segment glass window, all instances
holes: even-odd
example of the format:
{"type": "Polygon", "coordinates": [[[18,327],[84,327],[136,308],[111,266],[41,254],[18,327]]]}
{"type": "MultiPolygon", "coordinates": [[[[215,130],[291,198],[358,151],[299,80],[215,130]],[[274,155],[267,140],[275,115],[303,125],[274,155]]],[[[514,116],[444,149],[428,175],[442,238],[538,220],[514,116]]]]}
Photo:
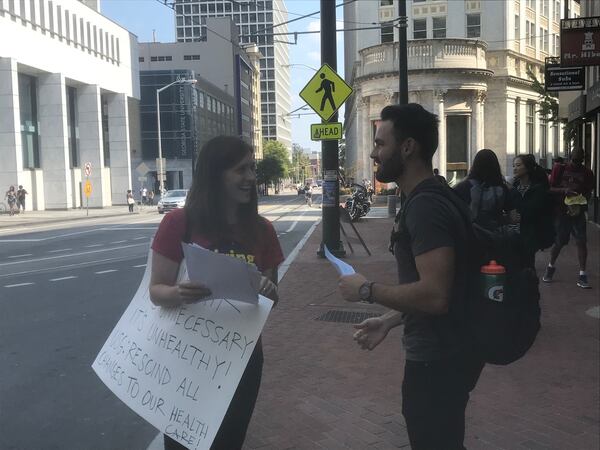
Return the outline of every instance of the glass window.
{"type": "Polygon", "coordinates": [[[549,17],[549,0],[542,0],[543,4],[542,15],[546,17],[549,17]]]}
{"type": "Polygon", "coordinates": [[[108,103],[106,97],[101,96],[102,120],[103,144],[103,151],[104,167],[110,167],[110,147],[109,138],[110,140],[109,132],[108,109],[108,103]]]}
{"type": "Polygon", "coordinates": [[[138,58],[139,62],[143,62],[142,63],[144,62],[144,57],[140,57],[138,58]]]}
{"type": "Polygon", "coordinates": [[[427,32],[426,19],[417,19],[413,20],[413,38],[416,39],[420,39],[427,38],[427,32]]]}
{"type": "Polygon", "coordinates": [[[559,22],[561,17],[561,2],[560,0],[556,0],[554,3],[554,20],[557,22],[559,22]]]}
{"type": "Polygon", "coordinates": [[[540,151],[540,158],[545,159],[547,155],[547,122],[544,117],[540,117],[539,127],[540,151]]]}
{"type": "Polygon", "coordinates": [[[381,36],[380,34],[381,43],[386,43],[393,42],[394,36],[394,29],[392,25],[388,26],[382,26],[380,30],[381,36]]]}
{"type": "Polygon", "coordinates": [[[480,18],[481,18],[479,13],[475,14],[467,14],[467,38],[477,38],[481,36],[480,22],[480,18]]]}
{"type": "Polygon", "coordinates": [[[531,9],[535,10],[536,8],[536,0],[527,0],[525,5],[531,9]]]}
{"type": "Polygon", "coordinates": [[[19,101],[21,125],[22,149],[23,167],[31,169],[40,168],[39,142],[37,110],[37,80],[33,77],[21,74],[18,75],[19,89],[19,101]]]}
{"type": "Polygon", "coordinates": [[[70,161],[70,168],[79,167],[80,163],[79,152],[79,135],[77,119],[77,90],[73,87],[67,87],[67,116],[68,138],[70,161]]]}
{"type": "Polygon", "coordinates": [[[527,102],[526,109],[526,131],[527,153],[534,153],[535,149],[534,123],[535,111],[535,103],[531,102],[527,102]]]}
{"type": "Polygon", "coordinates": [[[515,36],[514,36],[516,40],[520,40],[520,17],[519,15],[515,15],[515,26],[514,28],[515,36]]]}
{"type": "Polygon", "coordinates": [[[446,36],[446,16],[442,16],[444,17],[433,17],[433,38],[445,38],[446,36]]]}
{"type": "Polygon", "coordinates": [[[542,49],[547,53],[549,49],[549,38],[548,31],[542,28],[540,28],[540,38],[542,42],[542,49]]]}
{"type": "Polygon", "coordinates": [[[54,36],[54,14],[53,9],[54,11],[53,3],[51,0],[48,4],[48,18],[50,33],[53,38],[54,36]]]}
{"type": "Polygon", "coordinates": [[[392,6],[393,4],[393,0],[381,0],[380,3],[381,6],[392,6]]]}

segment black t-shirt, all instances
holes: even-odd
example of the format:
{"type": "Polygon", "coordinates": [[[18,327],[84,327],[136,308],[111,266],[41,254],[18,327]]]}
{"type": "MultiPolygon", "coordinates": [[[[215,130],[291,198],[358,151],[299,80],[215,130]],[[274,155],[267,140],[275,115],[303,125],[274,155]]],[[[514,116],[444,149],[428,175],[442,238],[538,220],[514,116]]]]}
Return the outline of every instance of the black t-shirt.
{"type": "MultiPolygon", "coordinates": [[[[405,213],[404,230],[398,218],[394,230],[400,231],[399,238],[394,245],[394,252],[398,267],[399,283],[404,284],[415,282],[420,279],[416,266],[415,257],[441,247],[452,247],[455,251],[455,276],[452,289],[451,304],[465,294],[465,288],[467,268],[466,249],[467,240],[464,220],[454,205],[439,194],[419,192],[435,186],[439,189],[449,189],[432,177],[420,183],[409,197],[410,204],[405,213]]],[[[448,315],[433,315],[422,313],[404,313],[404,334],[403,341],[406,353],[406,359],[416,361],[427,361],[443,359],[452,356],[461,350],[461,342],[459,331],[448,315]]]]}

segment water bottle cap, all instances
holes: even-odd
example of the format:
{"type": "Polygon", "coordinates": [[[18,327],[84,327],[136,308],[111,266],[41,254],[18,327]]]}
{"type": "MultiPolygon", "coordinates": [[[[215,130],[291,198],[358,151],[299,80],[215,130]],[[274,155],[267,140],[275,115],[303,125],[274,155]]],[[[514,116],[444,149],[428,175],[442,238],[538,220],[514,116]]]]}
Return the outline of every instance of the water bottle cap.
{"type": "Polygon", "coordinates": [[[488,265],[485,265],[481,267],[481,273],[488,274],[505,274],[506,272],[505,268],[501,265],[497,264],[496,260],[491,260],[488,265]]]}

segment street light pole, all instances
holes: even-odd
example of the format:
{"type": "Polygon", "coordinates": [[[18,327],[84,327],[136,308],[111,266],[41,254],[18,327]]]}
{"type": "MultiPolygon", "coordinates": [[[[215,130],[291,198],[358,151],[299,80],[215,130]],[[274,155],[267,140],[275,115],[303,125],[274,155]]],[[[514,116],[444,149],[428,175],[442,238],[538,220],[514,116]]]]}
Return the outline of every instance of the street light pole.
{"type": "Polygon", "coordinates": [[[404,105],[408,104],[408,84],[407,61],[407,25],[406,4],[406,0],[399,0],[399,52],[398,56],[399,66],[399,89],[398,102],[400,105],[404,105]]]}
{"type": "Polygon", "coordinates": [[[158,168],[159,186],[161,197],[163,196],[164,190],[164,173],[162,153],[161,125],[160,116],[160,93],[170,87],[176,84],[188,84],[193,85],[197,83],[197,79],[179,79],[163,87],[156,90],[157,123],[158,139],[158,150],[159,166],[158,168]]]}

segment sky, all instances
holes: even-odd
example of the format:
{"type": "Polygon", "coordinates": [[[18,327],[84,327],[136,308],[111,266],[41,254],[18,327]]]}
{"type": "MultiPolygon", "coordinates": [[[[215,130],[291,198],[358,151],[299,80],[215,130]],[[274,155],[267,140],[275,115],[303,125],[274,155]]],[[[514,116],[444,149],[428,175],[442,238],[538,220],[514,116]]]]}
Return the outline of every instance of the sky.
{"type": "MultiPolygon", "coordinates": [[[[139,42],[153,41],[153,31],[156,36],[156,40],[162,42],[173,42],[175,38],[174,14],[172,10],[156,0],[101,0],[101,13],[130,31],[138,37],[139,42]]],[[[305,104],[298,94],[314,74],[314,69],[320,68],[320,33],[305,35],[298,35],[298,45],[290,45],[290,64],[295,64],[291,69],[291,86],[292,110],[301,107],[305,104]]],[[[301,114],[312,114],[291,117],[292,131],[292,142],[314,151],[320,151],[320,143],[310,141],[310,123],[320,123],[320,118],[308,108],[297,112],[301,114]]],[[[320,0],[286,0],[289,20],[320,10],[320,0]]],[[[299,20],[288,25],[288,32],[316,31],[320,29],[320,15],[316,15],[299,20]]],[[[337,32],[337,46],[338,74],[343,77],[343,33],[337,32]]],[[[343,28],[343,7],[337,8],[338,29],[343,28]]],[[[343,118],[343,106],[340,110],[340,119],[343,118]]],[[[291,35],[288,40],[293,43],[294,39],[291,35]]],[[[336,1],[341,4],[341,0],[336,1]]]]}

